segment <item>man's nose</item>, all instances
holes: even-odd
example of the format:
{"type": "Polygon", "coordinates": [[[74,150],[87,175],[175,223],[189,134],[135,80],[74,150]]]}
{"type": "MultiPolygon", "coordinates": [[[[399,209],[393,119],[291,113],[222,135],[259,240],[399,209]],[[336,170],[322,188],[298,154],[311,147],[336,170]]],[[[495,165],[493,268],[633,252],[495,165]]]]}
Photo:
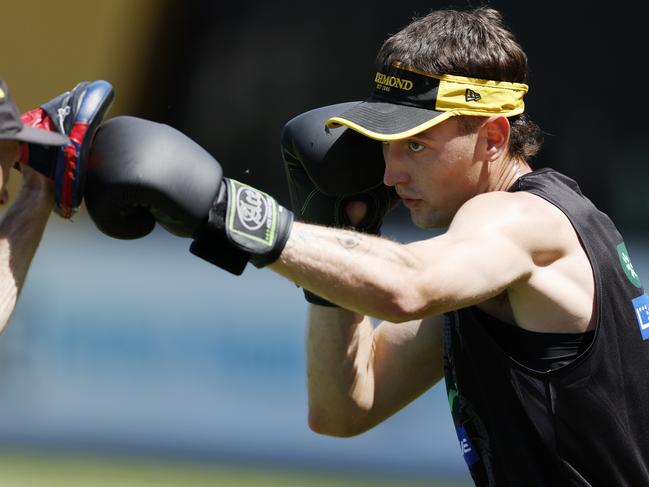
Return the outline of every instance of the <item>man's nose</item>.
{"type": "Polygon", "coordinates": [[[402,149],[398,143],[385,143],[383,150],[385,165],[383,181],[386,186],[393,186],[406,184],[410,181],[410,177],[403,163],[404,154],[402,149]]]}

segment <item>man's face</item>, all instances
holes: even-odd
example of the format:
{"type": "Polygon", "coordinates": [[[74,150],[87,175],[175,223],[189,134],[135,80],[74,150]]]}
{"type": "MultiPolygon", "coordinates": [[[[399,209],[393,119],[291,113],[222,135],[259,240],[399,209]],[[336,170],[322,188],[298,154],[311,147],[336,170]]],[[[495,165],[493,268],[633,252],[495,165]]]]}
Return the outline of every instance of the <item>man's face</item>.
{"type": "Polygon", "coordinates": [[[0,140],[0,205],[4,205],[8,202],[9,198],[7,187],[11,170],[15,163],[19,161],[20,152],[19,143],[16,141],[12,141],[0,140]]]}
{"type": "Polygon", "coordinates": [[[478,154],[479,132],[464,134],[460,129],[457,118],[451,118],[413,137],[384,143],[384,157],[386,165],[384,176],[384,183],[389,186],[394,186],[404,204],[410,211],[412,220],[418,227],[431,229],[447,227],[460,206],[469,199],[484,190],[487,164],[482,162],[478,154]]]}

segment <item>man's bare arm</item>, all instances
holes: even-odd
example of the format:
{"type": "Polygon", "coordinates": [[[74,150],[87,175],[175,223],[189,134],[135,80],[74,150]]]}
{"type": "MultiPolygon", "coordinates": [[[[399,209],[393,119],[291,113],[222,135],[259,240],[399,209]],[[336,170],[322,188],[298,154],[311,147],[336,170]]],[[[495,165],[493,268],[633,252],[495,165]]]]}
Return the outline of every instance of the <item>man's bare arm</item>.
{"type": "Polygon", "coordinates": [[[405,245],[385,239],[348,230],[295,223],[287,244],[279,259],[271,268],[303,287],[345,308],[392,322],[400,322],[423,318],[478,303],[497,295],[518,280],[529,276],[533,269],[533,262],[526,244],[531,238],[525,228],[519,224],[520,216],[503,215],[502,205],[491,194],[482,201],[464,206],[456,216],[450,229],[444,235],[405,245]]]}

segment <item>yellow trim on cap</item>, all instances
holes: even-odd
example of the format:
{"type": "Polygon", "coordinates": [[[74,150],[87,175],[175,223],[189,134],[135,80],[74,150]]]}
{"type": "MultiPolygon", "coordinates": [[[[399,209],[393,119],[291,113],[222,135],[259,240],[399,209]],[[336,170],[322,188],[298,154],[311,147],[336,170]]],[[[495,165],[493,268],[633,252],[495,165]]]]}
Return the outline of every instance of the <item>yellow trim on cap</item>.
{"type": "Polygon", "coordinates": [[[370,138],[381,141],[391,141],[398,140],[414,136],[458,114],[451,112],[447,112],[433,118],[426,122],[408,130],[394,134],[383,134],[369,130],[351,121],[338,117],[333,117],[327,120],[326,125],[330,128],[337,128],[341,126],[345,126],[370,138]]]}
{"type": "Polygon", "coordinates": [[[444,74],[440,75],[428,73],[404,65],[395,61],[394,66],[405,71],[410,71],[428,77],[440,80],[436,100],[435,111],[454,111],[458,114],[479,116],[487,114],[502,114],[506,116],[513,116],[524,112],[523,96],[528,92],[528,85],[521,83],[488,80],[461,76],[444,74]]]}
{"type": "Polygon", "coordinates": [[[4,91],[0,88],[0,99],[2,99],[6,97],[6,95],[4,91]]]}

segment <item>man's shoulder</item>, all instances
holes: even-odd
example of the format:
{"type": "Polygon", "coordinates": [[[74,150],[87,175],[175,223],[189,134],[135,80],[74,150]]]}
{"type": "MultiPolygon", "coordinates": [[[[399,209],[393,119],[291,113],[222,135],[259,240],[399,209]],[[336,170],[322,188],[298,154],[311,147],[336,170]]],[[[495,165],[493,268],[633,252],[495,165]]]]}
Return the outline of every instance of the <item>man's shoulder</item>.
{"type": "Polygon", "coordinates": [[[452,221],[449,231],[485,237],[496,235],[500,238],[506,238],[518,244],[531,250],[541,247],[545,249],[561,247],[564,237],[574,232],[565,214],[558,208],[548,201],[541,197],[525,191],[515,192],[496,191],[480,194],[470,199],[459,210],[452,221]]]}
{"type": "Polygon", "coordinates": [[[471,198],[462,205],[455,216],[452,222],[470,220],[475,225],[488,226],[512,223],[524,224],[540,219],[552,218],[556,216],[556,207],[545,199],[525,191],[515,192],[493,191],[480,194],[471,198]]]}

